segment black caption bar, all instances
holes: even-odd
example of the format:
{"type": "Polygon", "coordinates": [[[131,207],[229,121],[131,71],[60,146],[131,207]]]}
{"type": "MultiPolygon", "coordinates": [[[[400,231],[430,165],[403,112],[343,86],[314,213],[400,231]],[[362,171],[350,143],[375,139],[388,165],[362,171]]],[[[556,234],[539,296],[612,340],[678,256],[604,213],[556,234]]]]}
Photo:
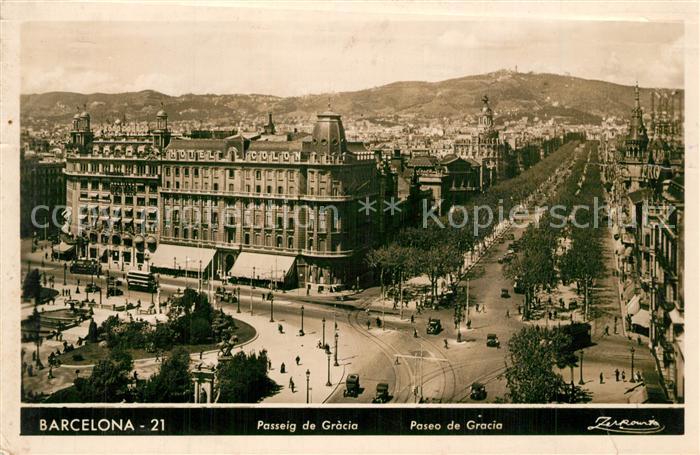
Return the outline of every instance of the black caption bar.
{"type": "Polygon", "coordinates": [[[684,408],[678,408],[455,408],[254,408],[70,408],[26,407],[21,409],[21,435],[305,435],[567,435],[600,434],[639,435],[680,435],[684,433],[684,408]]]}

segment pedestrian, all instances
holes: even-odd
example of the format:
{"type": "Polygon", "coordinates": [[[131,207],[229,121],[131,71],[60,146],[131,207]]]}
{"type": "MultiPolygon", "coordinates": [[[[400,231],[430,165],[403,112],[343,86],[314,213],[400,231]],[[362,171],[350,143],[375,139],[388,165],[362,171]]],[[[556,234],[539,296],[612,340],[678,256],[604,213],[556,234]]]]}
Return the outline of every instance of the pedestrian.
{"type": "Polygon", "coordinates": [[[412,325],[415,321],[415,319],[413,314],[412,313],[410,320],[412,325]]]}
{"type": "Polygon", "coordinates": [[[414,328],[414,336],[413,334],[414,338],[415,338],[419,337],[418,336],[417,330],[414,328]]]}
{"type": "Polygon", "coordinates": [[[509,310],[506,310],[506,318],[509,318],[510,317],[509,312],[509,310]]]}
{"type": "Polygon", "coordinates": [[[293,393],[294,393],[294,391],[295,385],[293,380],[290,376],[289,385],[289,387],[293,393]]]}
{"type": "Polygon", "coordinates": [[[300,365],[300,356],[297,355],[295,359],[297,365],[300,365]]]}
{"type": "Polygon", "coordinates": [[[479,312],[479,304],[477,304],[479,303],[475,304],[475,308],[476,312],[479,312]]]}
{"type": "Polygon", "coordinates": [[[471,327],[471,320],[468,320],[467,323],[467,329],[470,329],[471,327]]]}
{"type": "Polygon", "coordinates": [[[600,384],[603,384],[604,382],[604,377],[603,372],[600,372],[599,379],[600,377],[600,384]]]}
{"type": "Polygon", "coordinates": [[[642,345],[642,341],[640,336],[638,334],[637,341],[638,345],[640,346],[642,345]]]}
{"type": "Polygon", "coordinates": [[[615,374],[616,382],[619,382],[620,377],[620,373],[619,369],[616,368],[615,370],[615,374]]]}
{"type": "Polygon", "coordinates": [[[445,349],[448,349],[448,343],[447,339],[444,339],[444,345],[445,349]]]}
{"type": "Polygon", "coordinates": [[[625,371],[623,370],[621,374],[622,380],[624,383],[626,380],[625,371]]]}
{"type": "Polygon", "coordinates": [[[203,356],[203,351],[204,350],[200,351],[199,355],[199,359],[202,360],[203,356]]]}
{"type": "Polygon", "coordinates": [[[268,370],[271,370],[272,368],[272,364],[271,360],[268,359],[268,370]]]}
{"type": "Polygon", "coordinates": [[[367,321],[367,328],[369,331],[371,324],[371,323],[368,319],[367,321]]]}
{"type": "Polygon", "coordinates": [[[641,372],[637,371],[636,374],[637,382],[643,382],[643,378],[641,374],[641,372]]]}
{"type": "Polygon", "coordinates": [[[604,330],[604,334],[605,336],[609,336],[609,326],[606,326],[604,330]]]}
{"type": "Polygon", "coordinates": [[[548,311],[548,320],[551,320],[552,318],[552,312],[550,311],[548,311]]]}
{"type": "Polygon", "coordinates": [[[281,364],[280,369],[280,373],[284,374],[286,371],[286,367],[284,362],[282,363],[281,364]]]}

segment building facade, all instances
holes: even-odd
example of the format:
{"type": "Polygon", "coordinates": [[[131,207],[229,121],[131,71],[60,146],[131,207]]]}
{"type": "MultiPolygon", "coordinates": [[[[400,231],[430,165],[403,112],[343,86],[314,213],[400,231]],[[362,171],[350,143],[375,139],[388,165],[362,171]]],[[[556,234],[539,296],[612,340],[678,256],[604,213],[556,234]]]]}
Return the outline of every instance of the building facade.
{"type": "Polygon", "coordinates": [[[618,142],[617,147],[606,145],[606,178],[612,201],[615,221],[614,233],[618,243],[617,254],[628,329],[647,336],[649,347],[656,360],[668,399],[682,402],[684,398],[684,300],[683,293],[684,253],[684,150],[682,116],[673,113],[673,95],[652,93],[651,134],[647,130],[639,99],[639,89],[635,86],[635,99],[626,134],[618,142]],[[655,106],[654,100],[663,100],[655,106]]]}
{"type": "Polygon", "coordinates": [[[84,258],[97,259],[111,269],[141,268],[158,246],[158,218],[161,152],[170,139],[166,113],[161,110],[157,115],[156,128],[145,134],[128,134],[120,132],[119,121],[115,122],[118,131],[107,136],[95,137],[90,126],[90,115],[86,112],[74,116],[70,142],[67,147],[65,175],[66,205],[70,208],[67,223],[67,230],[78,248],[77,255],[84,258]]]}
{"type": "Polygon", "coordinates": [[[364,253],[384,239],[386,226],[380,200],[392,196],[395,185],[386,183],[387,176],[368,149],[361,144],[347,142],[340,115],[330,112],[319,114],[312,135],[287,141],[249,141],[243,134],[216,140],[175,139],[169,144],[162,158],[161,211],[161,245],[152,260],[152,266],[165,273],[201,273],[240,280],[273,282],[280,286],[308,286],[319,288],[352,285],[365,278],[364,253]],[[362,203],[374,202],[374,207],[362,212],[362,203]]]}
{"type": "Polygon", "coordinates": [[[63,211],[62,207],[66,201],[66,185],[63,170],[65,166],[64,160],[55,157],[42,154],[30,153],[22,151],[20,157],[20,237],[36,236],[36,238],[43,238],[55,233],[56,227],[63,218],[63,211]]]}

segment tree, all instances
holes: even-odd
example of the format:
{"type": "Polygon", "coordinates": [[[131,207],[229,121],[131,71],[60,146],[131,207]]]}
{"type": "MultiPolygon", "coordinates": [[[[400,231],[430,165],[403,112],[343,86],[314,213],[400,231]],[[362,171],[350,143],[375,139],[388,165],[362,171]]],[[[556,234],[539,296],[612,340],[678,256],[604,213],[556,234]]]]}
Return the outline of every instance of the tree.
{"type": "Polygon", "coordinates": [[[216,372],[219,396],[218,402],[229,403],[255,403],[274,392],[280,387],[267,376],[268,360],[267,355],[264,351],[257,354],[253,353],[247,354],[239,350],[230,360],[219,362],[216,372]]]}
{"type": "Polygon", "coordinates": [[[523,328],[511,338],[508,344],[509,354],[509,363],[505,373],[508,389],[507,398],[513,403],[549,403],[555,400],[566,392],[566,384],[562,376],[554,372],[554,366],[562,362],[561,354],[568,343],[568,337],[556,329],[550,330],[535,326],[523,328]]]}
{"type": "Polygon", "coordinates": [[[131,395],[129,388],[131,381],[129,374],[133,366],[132,356],[126,351],[118,347],[112,350],[108,359],[97,362],[89,378],[84,378],[80,377],[75,380],[74,386],[81,402],[113,402],[130,401],[131,395]]]}
{"type": "Polygon", "coordinates": [[[139,386],[138,395],[138,399],[142,402],[165,403],[182,403],[191,401],[193,394],[193,384],[191,375],[189,371],[189,365],[190,357],[188,352],[182,347],[176,347],[168,358],[164,360],[160,367],[159,371],[141,385],[139,386]]]}
{"type": "Polygon", "coordinates": [[[32,269],[26,276],[23,285],[23,297],[29,299],[34,299],[36,305],[40,297],[42,288],[41,283],[40,272],[36,269],[32,269]]]}
{"type": "Polygon", "coordinates": [[[87,337],[87,341],[91,342],[93,343],[97,341],[98,332],[98,328],[96,322],[92,318],[89,325],[87,337]]]}

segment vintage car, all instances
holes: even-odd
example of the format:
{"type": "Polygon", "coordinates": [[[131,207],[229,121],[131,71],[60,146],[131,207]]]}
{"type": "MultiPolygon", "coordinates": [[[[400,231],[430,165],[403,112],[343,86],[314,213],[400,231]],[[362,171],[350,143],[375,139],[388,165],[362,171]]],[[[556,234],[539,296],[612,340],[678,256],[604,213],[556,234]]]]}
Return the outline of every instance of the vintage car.
{"type": "Polygon", "coordinates": [[[429,319],[426,330],[427,334],[433,335],[438,334],[442,331],[441,321],[438,319],[429,318],[429,319]]]}
{"type": "Polygon", "coordinates": [[[502,290],[501,288],[501,295],[500,293],[501,298],[510,298],[510,295],[508,289],[503,288],[502,290]]]}
{"type": "Polygon", "coordinates": [[[486,343],[488,347],[498,347],[500,346],[500,342],[496,334],[488,334],[487,337],[487,341],[486,343]]]}
{"type": "Polygon", "coordinates": [[[374,403],[385,403],[390,400],[389,393],[389,387],[387,383],[379,383],[376,388],[376,393],[374,399],[371,401],[374,403]]]}
{"type": "Polygon", "coordinates": [[[471,385],[470,392],[470,398],[474,400],[483,400],[486,398],[487,394],[486,390],[485,385],[479,382],[475,382],[471,385]]]}
{"type": "Polygon", "coordinates": [[[346,387],[343,393],[343,396],[346,397],[350,396],[355,398],[359,395],[360,391],[360,378],[358,374],[352,374],[348,375],[346,379],[346,387]]]}

